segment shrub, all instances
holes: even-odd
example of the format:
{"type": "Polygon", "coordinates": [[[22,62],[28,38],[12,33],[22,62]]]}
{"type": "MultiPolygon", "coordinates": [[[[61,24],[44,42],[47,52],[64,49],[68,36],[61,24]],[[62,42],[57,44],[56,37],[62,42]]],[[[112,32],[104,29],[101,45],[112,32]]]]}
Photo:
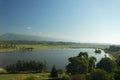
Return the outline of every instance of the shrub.
{"type": "Polygon", "coordinates": [[[85,74],[76,74],[78,75],[73,75],[71,78],[71,80],[86,80],[86,78],[85,74]]]}
{"type": "Polygon", "coordinates": [[[37,80],[37,78],[33,76],[29,76],[31,77],[27,77],[26,79],[23,80],[37,80]]]}
{"type": "Polygon", "coordinates": [[[51,72],[50,77],[57,78],[58,76],[58,74],[55,66],[53,66],[51,70],[51,72]]]}
{"type": "Polygon", "coordinates": [[[93,70],[90,74],[90,80],[114,80],[114,78],[113,74],[107,74],[107,72],[101,69],[97,69],[93,70]]]}
{"type": "Polygon", "coordinates": [[[68,74],[65,73],[61,74],[61,76],[62,80],[70,80],[70,76],[68,74]]]}
{"type": "Polygon", "coordinates": [[[8,73],[7,72],[5,69],[1,68],[0,69],[0,74],[8,73]]]}

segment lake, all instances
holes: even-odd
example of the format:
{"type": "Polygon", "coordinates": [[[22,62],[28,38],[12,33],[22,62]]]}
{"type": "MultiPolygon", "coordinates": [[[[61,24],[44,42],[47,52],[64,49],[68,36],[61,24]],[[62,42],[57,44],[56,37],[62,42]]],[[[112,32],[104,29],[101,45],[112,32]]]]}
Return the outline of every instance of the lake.
{"type": "Polygon", "coordinates": [[[89,56],[95,56],[97,59],[98,62],[103,56],[104,58],[105,52],[103,51],[101,51],[101,54],[95,54],[95,49],[85,48],[81,48],[79,49],[57,49],[41,50],[36,50],[31,52],[25,51],[27,52],[17,52],[1,53],[0,56],[0,67],[3,67],[4,68],[9,64],[15,63],[19,60],[28,60],[26,61],[30,60],[34,60],[43,62],[45,60],[47,64],[47,68],[50,70],[53,65],[57,66],[56,67],[56,68],[61,69],[65,69],[65,67],[68,63],[68,58],[71,57],[76,56],[80,53],[78,52],[88,52],[89,56]]]}

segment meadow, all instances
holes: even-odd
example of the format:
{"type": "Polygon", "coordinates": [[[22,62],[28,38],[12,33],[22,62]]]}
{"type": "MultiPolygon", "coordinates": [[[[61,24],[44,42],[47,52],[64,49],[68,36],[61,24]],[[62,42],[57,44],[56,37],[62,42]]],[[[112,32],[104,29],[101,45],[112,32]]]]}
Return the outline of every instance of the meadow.
{"type": "Polygon", "coordinates": [[[110,47],[107,45],[16,45],[17,47],[17,49],[11,48],[4,48],[0,49],[0,53],[5,52],[9,52],[18,51],[20,47],[21,49],[23,47],[27,48],[31,47],[35,49],[33,50],[41,50],[45,49],[43,50],[48,49],[59,49],[72,48],[95,48],[104,49],[110,47]]]}
{"type": "Polygon", "coordinates": [[[50,74],[51,73],[31,73],[27,74],[0,74],[0,80],[22,80],[28,77],[32,77],[31,76],[36,78],[37,79],[41,80],[42,79],[48,78],[50,74]]]}

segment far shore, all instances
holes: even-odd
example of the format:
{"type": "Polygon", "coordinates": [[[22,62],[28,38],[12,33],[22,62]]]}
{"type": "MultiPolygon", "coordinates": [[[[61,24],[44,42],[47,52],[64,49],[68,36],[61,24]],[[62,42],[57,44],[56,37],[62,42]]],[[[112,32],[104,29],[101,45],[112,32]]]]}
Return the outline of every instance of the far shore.
{"type": "Polygon", "coordinates": [[[35,50],[41,50],[54,49],[66,49],[70,48],[73,49],[86,48],[92,48],[97,49],[95,48],[104,49],[107,47],[101,46],[82,46],[84,45],[80,46],[79,44],[79,46],[65,45],[17,45],[17,49],[9,48],[0,49],[0,53],[9,52],[19,51],[20,48],[25,47],[27,48],[32,47],[34,51],[35,50]]]}

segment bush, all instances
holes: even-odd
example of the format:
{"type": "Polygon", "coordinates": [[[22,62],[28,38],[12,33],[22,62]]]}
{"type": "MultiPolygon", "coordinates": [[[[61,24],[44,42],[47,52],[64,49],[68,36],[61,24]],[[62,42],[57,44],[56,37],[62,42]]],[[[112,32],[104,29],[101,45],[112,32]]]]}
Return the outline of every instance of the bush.
{"type": "Polygon", "coordinates": [[[85,74],[76,74],[78,75],[73,75],[71,78],[71,80],[86,80],[86,78],[85,74]]]}
{"type": "Polygon", "coordinates": [[[51,72],[50,77],[55,78],[59,77],[58,76],[58,74],[55,66],[53,66],[51,70],[51,72]]]}
{"type": "Polygon", "coordinates": [[[12,79],[13,80],[25,80],[27,76],[20,74],[22,75],[18,74],[20,75],[15,75],[17,76],[12,79]]]}
{"type": "Polygon", "coordinates": [[[4,74],[8,72],[4,69],[2,68],[1,68],[0,69],[0,74],[4,74]]]}
{"type": "Polygon", "coordinates": [[[115,80],[120,80],[120,70],[116,71],[115,70],[115,75],[114,76],[115,80]]]}
{"type": "Polygon", "coordinates": [[[68,74],[65,73],[61,74],[61,76],[62,80],[70,80],[70,76],[68,74]]]}
{"type": "Polygon", "coordinates": [[[90,80],[114,80],[114,76],[111,74],[107,74],[106,71],[105,71],[101,69],[96,69],[92,71],[90,75],[90,80]]]}
{"type": "Polygon", "coordinates": [[[37,80],[37,78],[33,76],[29,76],[31,77],[27,77],[26,79],[23,80],[37,80]]]}

